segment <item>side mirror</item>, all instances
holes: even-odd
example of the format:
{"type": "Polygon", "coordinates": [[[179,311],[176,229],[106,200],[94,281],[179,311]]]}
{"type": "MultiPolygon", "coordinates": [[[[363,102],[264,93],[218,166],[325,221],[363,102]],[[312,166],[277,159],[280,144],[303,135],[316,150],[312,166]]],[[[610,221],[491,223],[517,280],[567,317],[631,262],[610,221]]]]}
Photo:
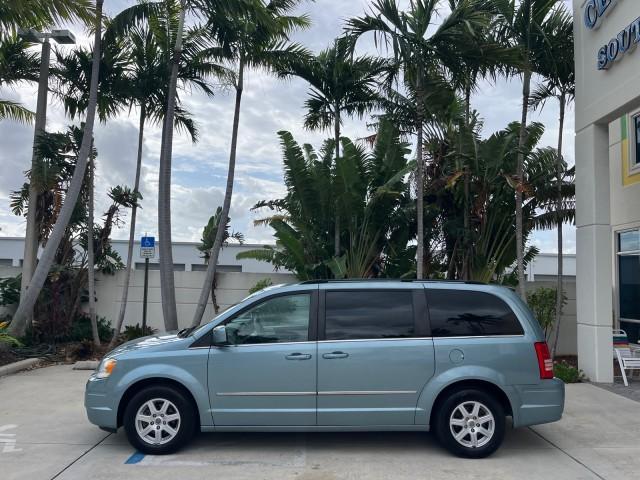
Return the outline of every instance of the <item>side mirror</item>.
{"type": "Polygon", "coordinates": [[[213,344],[218,346],[223,345],[227,345],[228,343],[227,333],[225,325],[220,325],[216,327],[212,330],[213,338],[213,344]]]}

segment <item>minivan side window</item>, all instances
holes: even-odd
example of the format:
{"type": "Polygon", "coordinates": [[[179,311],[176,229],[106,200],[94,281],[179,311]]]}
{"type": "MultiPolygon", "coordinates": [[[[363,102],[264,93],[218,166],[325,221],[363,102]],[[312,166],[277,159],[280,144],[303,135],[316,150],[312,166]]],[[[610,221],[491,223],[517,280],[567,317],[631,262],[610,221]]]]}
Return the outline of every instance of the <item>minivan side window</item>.
{"type": "Polygon", "coordinates": [[[491,293],[465,290],[427,289],[428,308],[432,334],[435,337],[479,336],[500,335],[523,335],[523,330],[516,316],[509,306],[501,299],[491,293]]]}
{"type": "Polygon", "coordinates": [[[230,344],[235,345],[293,342],[308,341],[311,295],[307,293],[278,296],[268,299],[236,316],[226,323],[227,336],[230,344]]]}
{"type": "Polygon", "coordinates": [[[392,290],[388,291],[372,290],[365,291],[326,291],[325,324],[325,340],[373,339],[396,338],[405,338],[414,336],[414,313],[412,299],[412,292],[408,290],[392,290]]]}

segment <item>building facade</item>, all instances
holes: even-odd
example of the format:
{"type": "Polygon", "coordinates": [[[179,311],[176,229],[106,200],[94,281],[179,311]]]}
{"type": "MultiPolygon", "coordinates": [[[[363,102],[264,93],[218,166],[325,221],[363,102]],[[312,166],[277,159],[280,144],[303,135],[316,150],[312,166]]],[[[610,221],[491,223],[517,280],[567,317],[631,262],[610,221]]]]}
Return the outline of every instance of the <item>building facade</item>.
{"type": "Polygon", "coordinates": [[[580,368],[595,382],[612,382],[613,376],[611,328],[622,328],[628,331],[632,341],[637,341],[640,315],[640,52],[637,47],[640,42],[640,0],[573,0],[576,74],[576,109],[575,116],[576,142],[577,310],[577,333],[580,368]]]}

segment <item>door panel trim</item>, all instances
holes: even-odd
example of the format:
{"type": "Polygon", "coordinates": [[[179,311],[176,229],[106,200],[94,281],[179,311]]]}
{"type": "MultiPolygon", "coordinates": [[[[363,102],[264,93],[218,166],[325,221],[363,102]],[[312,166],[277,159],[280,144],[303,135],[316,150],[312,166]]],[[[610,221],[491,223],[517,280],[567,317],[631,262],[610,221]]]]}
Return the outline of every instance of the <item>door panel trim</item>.
{"type": "Polygon", "coordinates": [[[374,391],[324,391],[318,392],[318,395],[328,395],[326,396],[335,395],[382,395],[405,394],[415,394],[418,392],[414,390],[387,390],[389,391],[381,390],[376,390],[374,391]]]}
{"type": "Polygon", "coordinates": [[[270,392],[266,391],[264,392],[224,392],[216,393],[216,396],[315,396],[316,392],[282,392],[274,391],[270,392]]]}

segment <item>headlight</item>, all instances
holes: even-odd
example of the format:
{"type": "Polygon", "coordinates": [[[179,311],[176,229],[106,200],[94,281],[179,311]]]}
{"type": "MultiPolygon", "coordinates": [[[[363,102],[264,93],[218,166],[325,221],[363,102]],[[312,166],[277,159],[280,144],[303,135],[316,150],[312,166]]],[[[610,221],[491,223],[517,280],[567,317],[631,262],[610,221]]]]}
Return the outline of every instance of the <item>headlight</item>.
{"type": "Polygon", "coordinates": [[[97,378],[105,378],[109,377],[115,368],[117,363],[116,359],[109,358],[102,361],[99,366],[96,375],[97,378]]]}

